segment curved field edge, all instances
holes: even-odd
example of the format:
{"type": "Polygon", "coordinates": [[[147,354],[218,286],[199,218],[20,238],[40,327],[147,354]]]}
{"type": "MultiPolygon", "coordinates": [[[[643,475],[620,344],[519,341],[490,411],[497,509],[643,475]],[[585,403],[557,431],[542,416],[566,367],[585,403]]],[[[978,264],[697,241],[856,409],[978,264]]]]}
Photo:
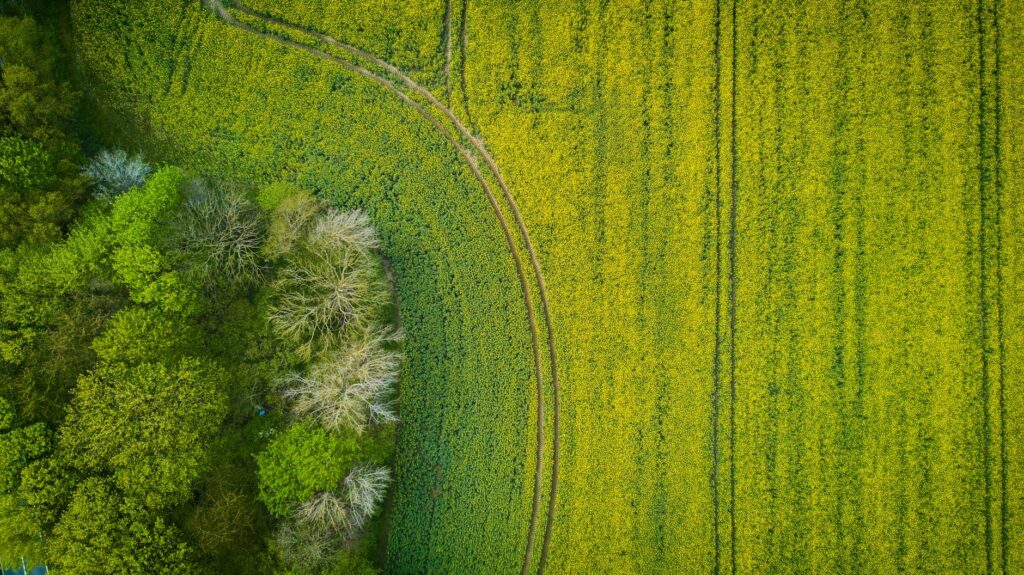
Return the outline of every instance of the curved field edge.
{"type": "Polygon", "coordinates": [[[524,540],[531,495],[522,478],[533,465],[521,442],[531,419],[523,395],[524,385],[510,386],[507,382],[529,382],[528,333],[514,289],[514,271],[483,199],[464,183],[473,179],[445,142],[388,94],[302,56],[297,58],[277,48],[255,45],[242,33],[226,33],[222,24],[203,12],[175,7],[75,3],[79,45],[96,82],[94,97],[107,97],[114,112],[135,122],[98,121],[129,147],[143,146],[160,159],[197,167],[236,181],[259,183],[288,177],[337,201],[367,209],[380,228],[398,276],[406,328],[410,336],[410,367],[402,381],[403,430],[400,434],[399,483],[395,520],[430,526],[392,541],[395,554],[426,570],[507,570],[521,562],[522,548],[508,542],[524,540]],[[167,90],[170,64],[179,56],[165,25],[178,19],[193,30],[190,47],[193,63],[189,84],[167,90]],[[223,84],[226,73],[261,88],[242,97],[223,84]],[[445,549],[469,525],[482,546],[445,549]],[[146,53],[147,58],[107,58],[118,51],[146,53]],[[127,131],[134,122],[145,127],[138,134],[127,131]],[[353,189],[351,196],[338,197],[337,189],[353,189]]]}
{"type": "MultiPolygon", "coordinates": [[[[530,291],[516,247],[504,218],[487,183],[478,168],[477,157],[482,159],[499,186],[515,221],[526,252],[529,256],[538,294],[540,298],[547,334],[548,360],[551,374],[553,405],[553,423],[551,483],[548,498],[548,519],[537,569],[539,573],[543,572],[551,539],[558,480],[559,444],[559,387],[556,350],[550,310],[543,274],[533,245],[519,209],[493,158],[479,138],[472,134],[447,106],[443,104],[430,92],[394,66],[363,50],[341,42],[327,35],[252,11],[243,4],[235,2],[232,8],[245,14],[288,29],[308,34],[355,57],[360,58],[396,77],[409,89],[424,98],[453,125],[464,140],[469,142],[476,154],[472,156],[447,130],[420,105],[398,90],[390,80],[311,46],[256,29],[234,18],[217,0],[213,0],[213,8],[221,18],[230,24],[266,38],[273,39],[291,47],[304,50],[322,59],[333,62],[383,85],[435,126],[456,149],[479,182],[493,209],[504,234],[522,285],[534,348],[537,383],[537,445],[534,500],[524,559],[521,573],[526,574],[533,566],[532,556],[541,498],[540,484],[544,474],[542,467],[544,440],[544,395],[541,359],[539,355],[539,333],[534,319],[530,291]]],[[[450,4],[445,15],[445,37],[449,36],[450,4]]],[[[451,57],[446,54],[446,67],[451,57]]]]}

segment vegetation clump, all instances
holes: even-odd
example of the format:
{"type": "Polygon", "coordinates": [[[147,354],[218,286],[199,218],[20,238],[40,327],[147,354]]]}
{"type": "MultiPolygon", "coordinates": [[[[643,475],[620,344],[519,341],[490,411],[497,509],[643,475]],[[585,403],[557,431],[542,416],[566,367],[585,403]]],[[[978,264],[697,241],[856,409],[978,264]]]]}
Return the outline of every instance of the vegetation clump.
{"type": "Polygon", "coordinates": [[[258,455],[260,496],[272,512],[283,519],[276,539],[279,558],[287,567],[304,572],[319,572],[344,552],[341,544],[356,538],[379,507],[391,477],[380,444],[390,440],[378,430],[397,421],[393,395],[401,363],[399,332],[380,324],[390,298],[379,259],[374,251],[380,244],[368,218],[360,212],[341,212],[307,194],[297,193],[278,199],[271,218],[267,254],[276,262],[277,276],[270,282],[271,302],[268,318],[277,335],[293,348],[299,368],[276,382],[280,397],[296,421],[258,455]]]}
{"type": "Polygon", "coordinates": [[[130,156],[123,150],[102,150],[89,162],[83,170],[83,174],[87,176],[92,184],[94,196],[103,199],[110,199],[130,189],[140,186],[154,169],[144,159],[141,153],[130,156]]]}
{"type": "Polygon", "coordinates": [[[340,544],[355,539],[378,509],[391,475],[385,466],[393,437],[382,426],[397,421],[393,393],[400,363],[399,340],[392,329],[376,327],[390,298],[374,249],[378,242],[364,214],[340,212],[305,192],[287,198],[269,213],[242,193],[192,178],[178,168],[164,167],[137,183],[90,205],[65,239],[49,246],[0,253],[0,348],[3,352],[2,391],[15,397],[0,401],[0,550],[51,564],[68,573],[98,573],[113,569],[131,573],[193,572],[201,562],[237,566],[239,549],[265,536],[270,556],[251,552],[252,570],[269,564],[314,565],[324,569],[350,560],[351,549],[340,544]],[[83,333],[63,352],[76,359],[63,386],[48,397],[56,409],[38,409],[33,401],[44,396],[32,369],[55,348],[49,334],[79,323],[83,333]],[[317,302],[329,280],[360,278],[326,310],[317,302]],[[297,333],[281,322],[283,317],[323,314],[297,333]],[[267,417],[252,417],[256,401],[281,407],[267,417]],[[299,212],[309,216],[299,227],[289,226],[299,212]],[[104,303],[96,308],[76,308],[78,301],[104,303]],[[68,301],[80,318],[66,319],[68,301]],[[26,417],[14,417],[19,406],[27,408],[26,417]],[[309,559],[315,549],[323,551],[315,563],[309,559]],[[294,282],[302,274],[317,281],[294,282]],[[187,509],[182,521],[174,509],[187,509]]]}

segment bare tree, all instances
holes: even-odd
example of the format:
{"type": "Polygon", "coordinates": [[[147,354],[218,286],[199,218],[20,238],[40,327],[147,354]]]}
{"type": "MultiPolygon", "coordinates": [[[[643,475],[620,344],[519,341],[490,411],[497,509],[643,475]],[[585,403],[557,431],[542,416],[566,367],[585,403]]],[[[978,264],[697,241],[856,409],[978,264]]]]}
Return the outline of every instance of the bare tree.
{"type": "Polygon", "coordinates": [[[353,468],[343,481],[339,492],[326,491],[318,493],[297,508],[295,518],[298,524],[310,527],[319,532],[340,533],[346,540],[355,537],[369,519],[373,516],[384,497],[391,478],[389,468],[381,467],[358,466],[353,468]]]}
{"type": "Polygon", "coordinates": [[[295,517],[296,521],[322,532],[342,533],[347,535],[355,532],[354,516],[351,506],[346,498],[331,491],[319,492],[296,508],[295,517]]]}
{"type": "Polygon", "coordinates": [[[388,290],[378,263],[366,250],[377,244],[368,242],[367,232],[359,227],[352,227],[350,221],[329,212],[329,217],[320,218],[313,226],[302,249],[286,262],[273,286],[276,297],[270,313],[270,320],[282,336],[296,345],[299,355],[309,358],[315,350],[330,348],[355,329],[366,329],[373,317],[389,299],[388,290]],[[350,235],[353,242],[344,240],[350,235]]]}
{"type": "Polygon", "coordinates": [[[351,470],[349,474],[343,481],[353,516],[353,521],[357,529],[361,528],[365,523],[376,511],[379,504],[383,501],[387,487],[391,480],[389,468],[383,467],[375,467],[357,466],[351,470]]]}
{"type": "Polygon", "coordinates": [[[352,249],[361,253],[366,254],[379,247],[379,239],[367,215],[360,210],[344,211],[333,208],[327,208],[323,214],[317,220],[310,233],[309,241],[314,244],[326,249],[352,249]]]}
{"type": "Polygon", "coordinates": [[[281,556],[285,563],[303,573],[310,572],[316,572],[335,551],[338,543],[329,531],[316,528],[309,524],[299,521],[286,521],[280,525],[275,534],[274,541],[281,556]]]}
{"type": "Polygon", "coordinates": [[[263,213],[256,204],[241,194],[233,191],[214,191],[201,184],[197,184],[184,204],[177,227],[180,235],[180,249],[191,262],[193,271],[208,283],[215,285],[253,285],[264,278],[264,260],[261,249],[267,235],[267,223],[263,213]]]}
{"type": "Polygon", "coordinates": [[[336,430],[344,427],[361,434],[370,425],[397,421],[392,398],[401,363],[401,353],[390,346],[401,339],[401,333],[374,327],[364,332],[341,349],[330,353],[310,367],[305,375],[296,374],[282,380],[283,396],[291,401],[294,412],[299,416],[315,416],[327,429],[336,430]]]}
{"type": "Polygon", "coordinates": [[[152,171],[152,167],[144,161],[143,157],[140,152],[131,157],[123,150],[102,150],[83,170],[84,174],[92,180],[94,187],[94,196],[102,198],[111,198],[130,189],[141,185],[152,171]]]}

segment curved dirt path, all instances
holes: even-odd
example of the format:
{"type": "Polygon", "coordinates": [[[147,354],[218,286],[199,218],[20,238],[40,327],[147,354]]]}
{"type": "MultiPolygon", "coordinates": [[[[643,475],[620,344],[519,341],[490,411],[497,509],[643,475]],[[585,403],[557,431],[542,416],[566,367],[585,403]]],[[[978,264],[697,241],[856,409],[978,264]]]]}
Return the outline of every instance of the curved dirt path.
{"type": "MultiPolygon", "coordinates": [[[[396,67],[374,55],[325,35],[254,11],[236,2],[233,8],[254,18],[312,36],[327,44],[335,46],[354,56],[368,61],[399,78],[405,86],[425,98],[451,122],[482,158],[501,189],[521,235],[536,279],[547,332],[553,396],[552,418],[553,454],[548,515],[538,568],[538,575],[544,571],[553,529],[560,461],[559,386],[555,340],[546,286],[537,256],[520,211],[493,158],[480,139],[473,135],[449,108],[443,104],[429,91],[396,67]]],[[[238,20],[217,0],[211,0],[211,6],[219,17],[228,24],[257,35],[312,54],[322,59],[336,63],[385,87],[426,119],[452,144],[469,167],[483,189],[502,229],[516,268],[524,295],[533,346],[538,397],[537,418],[537,444],[534,497],[525,556],[521,571],[523,575],[529,571],[538,521],[543,473],[543,437],[544,415],[542,365],[539,352],[540,338],[536,323],[528,282],[508,224],[486,180],[481,172],[476,158],[458,142],[457,138],[420,104],[401,91],[392,81],[363,67],[308,45],[260,30],[238,20]]]]}
{"type": "Polygon", "coordinates": [[[445,11],[443,23],[443,35],[444,53],[443,74],[445,85],[445,99],[450,102],[451,93],[452,89],[450,79],[452,52],[451,18],[452,12],[451,0],[446,0],[445,5],[445,11]]]}

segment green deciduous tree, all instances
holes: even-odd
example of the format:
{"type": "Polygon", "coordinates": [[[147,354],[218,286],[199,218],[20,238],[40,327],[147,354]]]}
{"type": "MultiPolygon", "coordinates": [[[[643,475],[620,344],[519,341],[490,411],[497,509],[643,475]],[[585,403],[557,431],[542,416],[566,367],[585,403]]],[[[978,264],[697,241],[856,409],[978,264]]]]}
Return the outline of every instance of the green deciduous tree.
{"type": "Polygon", "coordinates": [[[75,172],[68,173],[60,158],[45,149],[41,143],[16,135],[0,138],[0,246],[13,246],[23,240],[37,242],[52,241],[60,238],[61,226],[72,216],[73,208],[81,194],[82,180],[75,172]]]}
{"type": "Polygon", "coordinates": [[[0,247],[14,245],[22,241],[44,242],[57,239],[83,193],[84,180],[77,171],[80,155],[78,144],[68,133],[68,122],[78,96],[67,83],[59,79],[58,54],[53,41],[31,18],[0,17],[0,147],[0,247]]]}
{"type": "MultiPolygon", "coordinates": [[[[19,426],[13,404],[0,397],[0,554],[25,556],[31,558],[43,557],[44,549],[42,535],[50,517],[44,508],[23,497],[26,486],[34,488],[37,482],[37,471],[48,458],[43,458],[51,451],[51,434],[45,425],[41,423],[19,426]]],[[[51,490],[59,489],[61,484],[59,478],[52,484],[51,490]]]]}
{"type": "Polygon", "coordinates": [[[61,430],[60,441],[78,467],[87,472],[111,471],[115,484],[128,496],[136,498],[151,508],[162,508],[187,499],[193,482],[205,467],[206,444],[218,428],[226,413],[226,400],[220,384],[222,374],[219,369],[195,359],[185,358],[172,367],[159,363],[143,363],[133,366],[122,363],[106,363],[80,379],[65,424],[61,430]]]}
{"type": "Polygon", "coordinates": [[[133,189],[117,198],[111,214],[111,226],[114,244],[111,261],[118,281],[128,289],[134,302],[156,304],[167,312],[189,314],[195,312],[198,306],[198,294],[194,286],[190,285],[174,267],[174,261],[158,248],[162,237],[170,232],[169,221],[179,208],[184,197],[183,187],[187,181],[185,174],[176,168],[165,168],[154,173],[142,187],[133,189]]]}
{"type": "Polygon", "coordinates": [[[123,573],[137,575],[174,575],[197,572],[192,559],[192,552],[177,529],[139,503],[122,495],[117,488],[108,481],[100,478],[90,478],[78,486],[66,511],[55,528],[50,551],[53,566],[66,575],[105,575],[111,573],[123,573]]]}
{"type": "Polygon", "coordinates": [[[101,361],[131,364],[175,359],[189,353],[198,353],[202,334],[194,323],[184,321],[178,316],[167,313],[158,308],[139,306],[130,306],[119,311],[109,319],[106,331],[92,342],[92,346],[101,361]]]}
{"type": "Polygon", "coordinates": [[[360,453],[355,434],[331,434],[311,420],[292,425],[272,440],[258,456],[260,498],[272,513],[281,517],[289,516],[299,503],[306,500],[319,491],[336,489],[360,453]]]}

